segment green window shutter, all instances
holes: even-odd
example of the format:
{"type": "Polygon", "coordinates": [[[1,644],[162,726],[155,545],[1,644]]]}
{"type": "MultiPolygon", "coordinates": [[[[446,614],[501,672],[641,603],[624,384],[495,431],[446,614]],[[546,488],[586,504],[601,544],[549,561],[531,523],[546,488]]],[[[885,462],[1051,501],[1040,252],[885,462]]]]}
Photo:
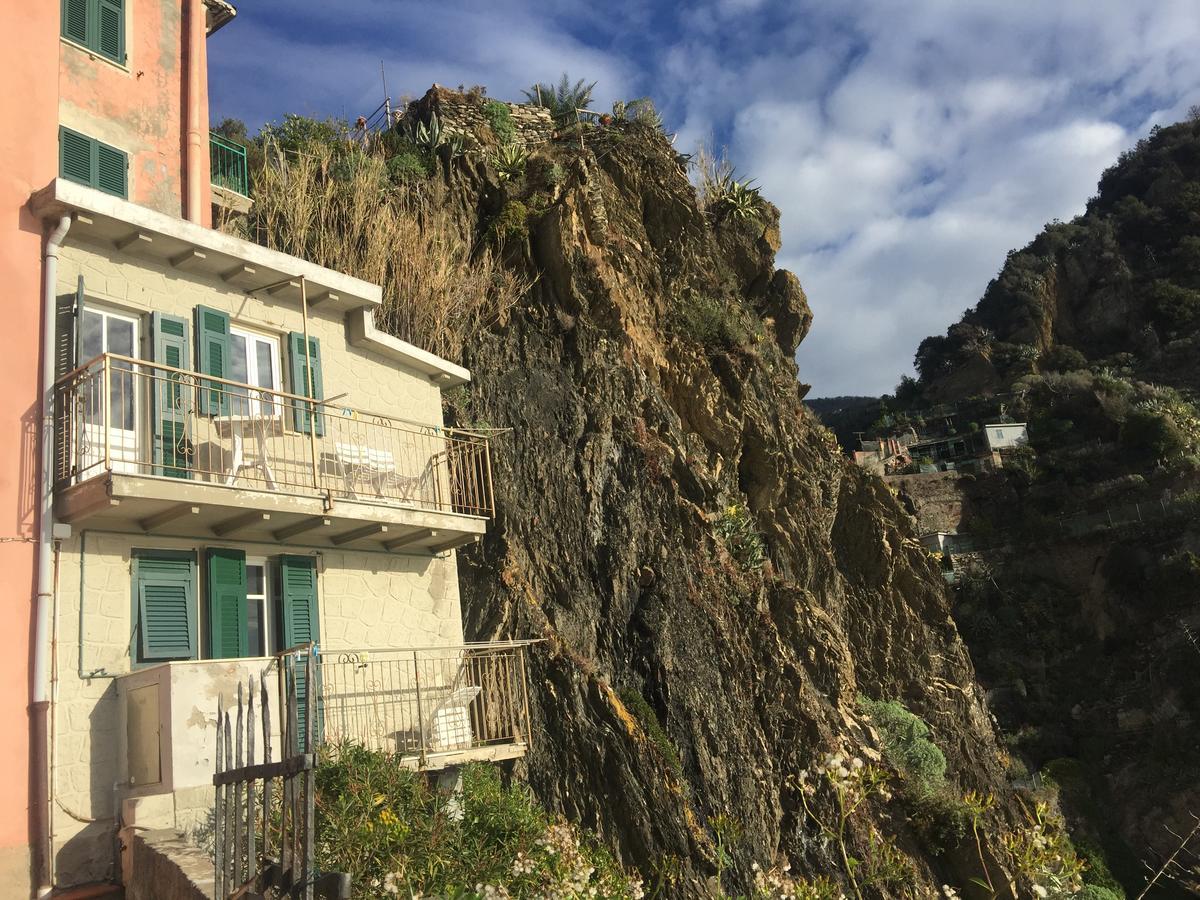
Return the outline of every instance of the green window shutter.
{"type": "MultiPolygon", "coordinates": [[[[310,357],[312,365],[312,378],[306,377],[306,360],[304,350],[304,335],[297,332],[290,332],[288,339],[292,393],[318,400],[324,399],[323,378],[319,338],[310,338],[310,357]]],[[[296,431],[302,433],[309,433],[312,411],[303,404],[295,403],[293,410],[293,426],[296,431]]],[[[324,436],[324,416],[318,413],[316,419],[316,435],[324,436]]]]}
{"type": "MultiPolygon", "coordinates": [[[[194,312],[197,347],[197,368],[201,373],[221,378],[228,377],[230,351],[230,318],[226,313],[204,306],[196,306],[194,312]]],[[[229,414],[229,395],[225,385],[207,381],[202,383],[199,392],[199,412],[209,415],[229,414]]]]}
{"type": "Polygon", "coordinates": [[[127,198],[127,186],[128,158],[126,153],[102,143],[96,142],[95,146],[96,154],[96,181],[95,185],[98,189],[122,198],[127,198]]]}
{"type": "Polygon", "coordinates": [[[209,630],[209,653],[212,658],[239,658],[248,656],[246,555],[243,551],[224,548],[210,548],[206,554],[207,593],[209,630]]]}
{"type": "MultiPolygon", "coordinates": [[[[151,413],[154,432],[154,474],[180,478],[189,478],[189,466],[192,453],[192,445],[187,432],[187,418],[191,411],[193,390],[178,373],[155,369],[151,393],[152,406],[151,413]]],[[[186,370],[190,368],[188,324],[186,319],[157,312],[152,314],[153,361],[173,368],[186,370]]]]}
{"type": "Polygon", "coordinates": [[[141,552],[134,555],[134,581],[138,620],[135,642],[139,662],[154,662],[196,658],[196,584],[194,555],[187,553],[157,552],[141,552]]]}
{"type": "Polygon", "coordinates": [[[61,7],[61,34],[68,39],[87,46],[88,42],[88,12],[89,0],[63,0],[61,7]]]}
{"type": "Polygon", "coordinates": [[[303,643],[319,641],[319,634],[316,567],[314,558],[310,556],[285,555],[280,558],[280,575],[284,650],[303,643]]]}
{"type": "MultiPolygon", "coordinates": [[[[283,555],[279,561],[284,648],[288,649],[307,642],[319,643],[319,630],[316,564],[312,556],[283,555]]],[[[302,750],[305,727],[305,702],[307,687],[302,655],[291,658],[296,677],[297,705],[297,742],[302,750]]],[[[314,735],[320,736],[320,697],[318,693],[318,717],[314,725],[314,735]]]]}
{"type": "Polygon", "coordinates": [[[60,128],[60,177],[89,186],[94,186],[96,178],[95,155],[96,141],[68,128],[60,128]]]}
{"type": "Polygon", "coordinates": [[[96,40],[93,48],[103,55],[121,64],[125,63],[125,38],[124,5],[123,0],[98,0],[96,23],[96,40]]]}

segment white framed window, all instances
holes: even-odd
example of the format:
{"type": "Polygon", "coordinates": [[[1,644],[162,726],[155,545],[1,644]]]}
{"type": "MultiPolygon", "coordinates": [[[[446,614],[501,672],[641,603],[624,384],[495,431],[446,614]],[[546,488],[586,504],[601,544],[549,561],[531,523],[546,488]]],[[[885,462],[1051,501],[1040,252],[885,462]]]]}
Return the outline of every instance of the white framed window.
{"type": "Polygon", "coordinates": [[[270,652],[271,616],[268,560],[264,557],[246,557],[246,592],[247,646],[250,656],[267,656],[270,652]]]}
{"type": "MultiPolygon", "coordinates": [[[[77,448],[79,471],[85,471],[102,462],[107,441],[110,462],[117,471],[131,472],[135,470],[138,458],[138,424],[140,409],[134,364],[125,360],[111,360],[108,397],[104,398],[104,381],[99,369],[85,386],[84,439],[77,448]]],[[[138,358],[140,321],[138,317],[89,304],[82,311],[80,332],[77,337],[79,364],[84,364],[105,352],[128,358],[138,358]]]]}
{"type": "Polygon", "coordinates": [[[231,414],[245,416],[276,416],[280,414],[279,406],[271,402],[266,395],[253,391],[255,387],[273,391],[281,390],[280,348],[278,339],[231,324],[230,329],[230,361],[228,378],[252,387],[248,388],[230,388],[231,400],[231,414]]]}

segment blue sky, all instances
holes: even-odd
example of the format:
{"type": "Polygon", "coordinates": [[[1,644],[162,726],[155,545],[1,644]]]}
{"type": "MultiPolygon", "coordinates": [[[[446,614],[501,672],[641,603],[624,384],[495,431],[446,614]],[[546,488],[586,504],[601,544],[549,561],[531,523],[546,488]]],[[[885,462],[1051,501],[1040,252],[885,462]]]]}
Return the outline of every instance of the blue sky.
{"type": "Polygon", "coordinates": [[[1046,221],[1080,213],[1103,169],[1154,125],[1176,121],[1200,96],[1200,3],[1195,0],[831,0],[714,0],[685,4],[548,0],[542,3],[380,0],[241,0],[237,20],[209,41],[212,117],[238,116],[254,127],[288,112],[354,117],[371,111],[382,100],[381,59],[392,96],[419,95],[432,84],[485,84],[492,96],[516,100],[533,81],[556,80],[563,71],[598,82],[597,105],[648,94],[656,101],[682,150],[714,137],[745,176],[754,176],[783,214],[783,246],[778,262],[799,275],[815,315],[813,330],[798,352],[801,379],[814,385],[812,396],[889,391],[907,371],[920,338],[941,331],[976,301],[1010,249],[1027,243],[1046,221]]]}

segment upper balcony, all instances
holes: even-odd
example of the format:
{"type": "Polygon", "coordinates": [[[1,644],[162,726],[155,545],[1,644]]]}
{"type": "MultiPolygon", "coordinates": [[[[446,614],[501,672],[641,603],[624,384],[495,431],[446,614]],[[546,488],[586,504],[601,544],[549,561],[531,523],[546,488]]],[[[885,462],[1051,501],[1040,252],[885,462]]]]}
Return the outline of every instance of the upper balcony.
{"type": "Polygon", "coordinates": [[[210,174],[213,202],[226,209],[244,214],[250,210],[252,203],[249,197],[249,179],[246,147],[215,133],[210,133],[210,174]]]}
{"type": "Polygon", "coordinates": [[[439,553],[478,539],[493,511],[489,442],[485,434],[411,422],[341,406],[336,399],[322,401],[106,352],[56,382],[55,516],[59,522],[91,528],[301,544],[307,546],[439,553]]]}

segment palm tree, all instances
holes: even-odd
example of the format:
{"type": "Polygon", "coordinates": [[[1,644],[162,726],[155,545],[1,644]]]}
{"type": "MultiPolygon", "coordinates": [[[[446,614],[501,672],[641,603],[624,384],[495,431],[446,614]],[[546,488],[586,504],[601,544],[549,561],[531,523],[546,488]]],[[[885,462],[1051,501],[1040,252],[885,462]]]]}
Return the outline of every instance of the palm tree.
{"type": "Polygon", "coordinates": [[[560,127],[574,123],[577,115],[576,110],[588,108],[592,101],[592,94],[597,82],[586,83],[586,79],[580,79],[572,84],[567,73],[564,72],[558,84],[537,83],[523,92],[529,102],[548,108],[555,122],[560,127]]]}

